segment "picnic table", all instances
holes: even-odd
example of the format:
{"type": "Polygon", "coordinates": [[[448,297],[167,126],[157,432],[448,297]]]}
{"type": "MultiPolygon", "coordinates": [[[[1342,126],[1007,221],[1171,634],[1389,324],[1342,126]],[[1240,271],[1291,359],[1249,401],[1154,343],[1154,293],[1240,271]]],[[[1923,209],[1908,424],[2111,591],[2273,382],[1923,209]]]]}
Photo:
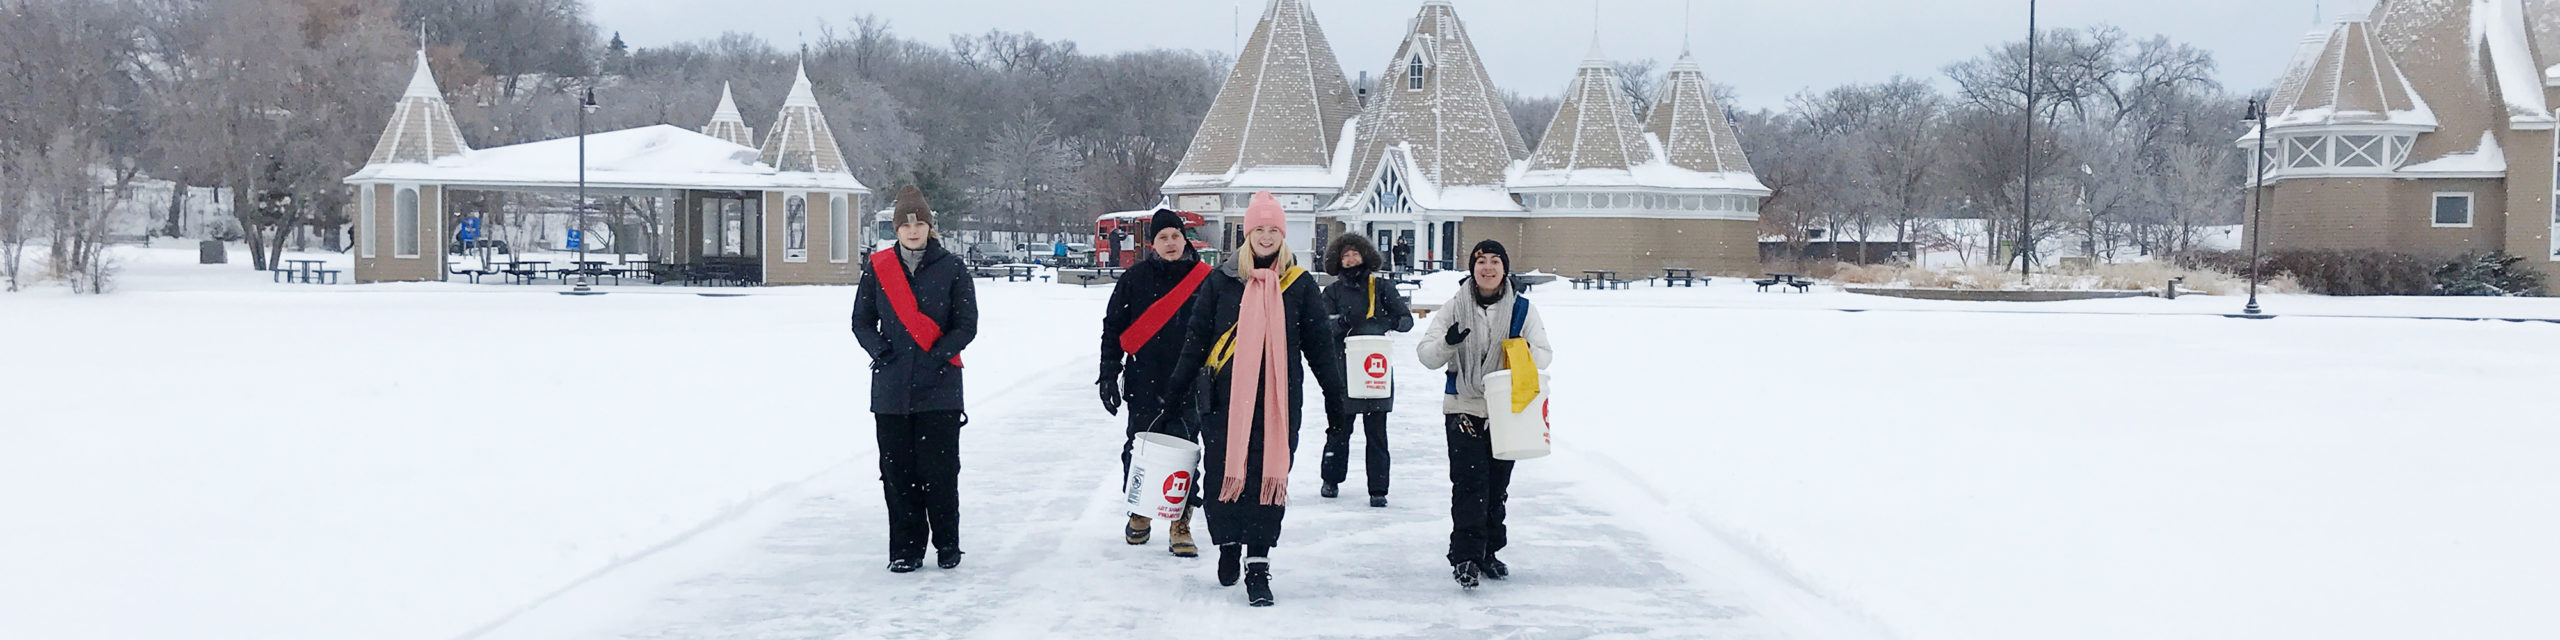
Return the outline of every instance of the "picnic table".
{"type": "Polygon", "coordinates": [[[1452,266],[1452,262],[1448,260],[1422,260],[1417,262],[1425,273],[1433,272],[1451,270],[1452,266]]]}
{"type": "Polygon", "coordinates": [[[1695,287],[1708,280],[1697,277],[1695,268],[1684,268],[1666,267],[1662,279],[1665,286],[1695,287]]]}
{"type": "Polygon", "coordinates": [[[514,279],[520,284],[530,284],[533,280],[541,278],[548,269],[549,261],[535,260],[511,260],[502,262],[506,267],[498,270],[514,279]]]}
{"type": "Polygon", "coordinates": [[[1809,293],[1809,289],[1813,282],[1798,274],[1778,273],[1769,273],[1761,280],[1754,281],[1760,291],[1765,292],[1774,286],[1781,286],[1792,287],[1800,293],[1809,293]]]}
{"type": "Polygon", "coordinates": [[[284,282],[319,284],[325,278],[328,284],[335,284],[339,271],[320,268],[326,264],[326,260],[278,260],[280,264],[290,265],[290,268],[273,270],[271,279],[284,282]]]}
{"type": "Polygon", "coordinates": [[[1586,279],[1575,280],[1576,288],[1599,289],[1621,289],[1626,288],[1627,282],[1618,278],[1619,272],[1612,270],[1585,270],[1586,279]]]}
{"type": "Polygon", "coordinates": [[[1035,271],[1040,266],[1027,264],[1007,264],[997,266],[1004,270],[1004,277],[1007,282],[1029,282],[1033,280],[1035,271]]]}
{"type": "Polygon", "coordinates": [[[597,260],[584,260],[570,262],[577,267],[569,269],[563,269],[558,272],[565,282],[568,276],[575,275],[594,277],[611,277],[618,286],[623,271],[607,267],[614,262],[597,260]]]}

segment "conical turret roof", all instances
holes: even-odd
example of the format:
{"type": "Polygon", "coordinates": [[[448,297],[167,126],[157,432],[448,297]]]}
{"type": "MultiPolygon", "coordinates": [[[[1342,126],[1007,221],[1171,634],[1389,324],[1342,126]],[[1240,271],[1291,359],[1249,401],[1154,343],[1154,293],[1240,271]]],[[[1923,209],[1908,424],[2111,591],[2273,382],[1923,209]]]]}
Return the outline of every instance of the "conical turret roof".
{"type": "Polygon", "coordinates": [[[1326,188],[1345,125],[1358,111],[1356,99],[1314,13],[1300,0],[1271,0],[1202,123],[1167,188],[1230,188],[1306,186],[1308,176],[1318,176],[1313,185],[1326,188]]]}
{"type": "Polygon", "coordinates": [[[759,146],[755,143],[753,130],[746,125],[736,105],[729,84],[724,82],[720,100],[710,121],[701,131],[705,134],[751,148],[759,146]]]}
{"type": "Polygon", "coordinates": [[[1513,163],[1529,154],[1498,87],[1493,83],[1453,6],[1443,0],[1432,0],[1423,4],[1361,119],[1344,193],[1365,191],[1392,150],[1417,175],[1405,176],[1418,195],[1469,187],[1501,188],[1513,163]]]}
{"type": "Polygon", "coordinates": [[[1631,101],[1622,89],[1621,77],[1608,62],[1600,58],[1596,46],[1566,91],[1564,99],[1529,162],[1529,171],[1628,170],[1653,159],[1653,150],[1643,140],[1644,125],[1636,119],[1631,101]]]}
{"type": "Polygon", "coordinates": [[[460,135],[450,109],[432,74],[425,53],[422,49],[417,55],[415,71],[385,130],[368,160],[368,164],[407,163],[427,163],[439,158],[456,155],[471,150],[460,135]]]}
{"type": "Polygon", "coordinates": [[[1714,98],[1712,87],[1693,57],[1685,55],[1671,68],[1645,127],[1660,145],[1663,157],[1676,167],[1703,173],[1752,173],[1752,168],[1725,110],[1714,98]]]}
{"type": "Polygon", "coordinates": [[[761,161],[785,172],[850,173],[849,168],[816,100],[804,63],[795,73],[794,83],[761,148],[761,161]]]}

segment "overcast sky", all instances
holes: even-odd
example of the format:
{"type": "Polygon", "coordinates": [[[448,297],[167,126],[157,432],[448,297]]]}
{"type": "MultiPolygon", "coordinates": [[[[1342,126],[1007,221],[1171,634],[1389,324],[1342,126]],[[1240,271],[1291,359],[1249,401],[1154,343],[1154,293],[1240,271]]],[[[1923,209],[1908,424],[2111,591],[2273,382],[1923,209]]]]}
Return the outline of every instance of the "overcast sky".
{"type": "MultiPolygon", "coordinates": [[[[1598,34],[1606,58],[1674,60],[1682,51],[1684,33],[1711,78],[1740,90],[1745,108],[1777,107],[1797,91],[1909,75],[1943,81],[1942,67],[2025,35],[2027,0],[1694,0],[1694,15],[1683,28],[1683,0],[1597,0],[1598,34]]],[[[863,12],[883,16],[900,35],[939,44],[955,33],[982,33],[991,29],[1033,32],[1045,38],[1073,40],[1087,53],[1163,47],[1231,51],[1238,27],[1248,34],[1265,0],[906,0],[893,2],[822,0],[590,0],[599,26],[640,48],[705,38],[730,30],[759,34],[786,48],[863,12]]],[[[2315,4],[2330,19],[2368,12],[2374,0],[2043,0],[2039,20],[2047,28],[2113,24],[2138,36],[2165,35],[2215,52],[2226,87],[2240,93],[2273,83],[2301,35],[2315,27],[2315,4]]],[[[1497,84],[1524,94],[1559,94],[1593,41],[1594,0],[1455,0],[1497,84]]],[[[1310,0],[1348,76],[1385,68],[1421,0],[1310,0]]]]}

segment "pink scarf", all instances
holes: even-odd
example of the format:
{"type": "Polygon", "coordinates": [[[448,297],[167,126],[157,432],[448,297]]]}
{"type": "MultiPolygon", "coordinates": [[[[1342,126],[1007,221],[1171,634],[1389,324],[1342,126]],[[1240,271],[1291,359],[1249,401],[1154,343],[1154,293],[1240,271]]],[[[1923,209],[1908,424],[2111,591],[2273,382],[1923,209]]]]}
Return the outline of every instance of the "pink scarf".
{"type": "Polygon", "coordinates": [[[1258,500],[1265,505],[1285,505],[1291,460],[1287,430],[1290,394],[1287,385],[1286,319],[1278,273],[1271,269],[1251,270],[1242,299],[1235,342],[1227,425],[1226,460],[1219,502],[1234,502],[1242,498],[1255,412],[1253,403],[1258,391],[1263,400],[1265,441],[1262,453],[1262,490],[1258,500]]]}

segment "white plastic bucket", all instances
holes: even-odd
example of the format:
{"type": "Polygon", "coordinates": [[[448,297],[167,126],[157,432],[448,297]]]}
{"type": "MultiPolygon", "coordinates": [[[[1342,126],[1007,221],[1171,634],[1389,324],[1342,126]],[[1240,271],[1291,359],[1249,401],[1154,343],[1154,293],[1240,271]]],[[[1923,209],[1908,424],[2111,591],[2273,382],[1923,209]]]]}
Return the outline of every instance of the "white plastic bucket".
{"type": "Polygon", "coordinates": [[[1199,445],[1173,436],[1155,433],[1140,433],[1136,437],[1124,486],[1129,513],[1164,520],[1174,520],[1180,518],[1197,477],[1196,469],[1202,453],[1199,445]]]}
{"type": "Polygon", "coordinates": [[[1548,418],[1548,407],[1553,389],[1551,375],[1540,373],[1539,395],[1532,399],[1521,412],[1511,412],[1511,372],[1506,370],[1489,374],[1484,377],[1485,397],[1489,415],[1488,426],[1493,457],[1502,460],[1524,460],[1543,457],[1551,453],[1552,438],[1548,418]]]}
{"type": "Polygon", "coordinates": [[[1348,397],[1355,399],[1385,399],[1393,396],[1393,369],[1391,356],[1393,339],[1383,336],[1352,336],[1345,339],[1345,360],[1346,376],[1349,382],[1348,397]]]}

